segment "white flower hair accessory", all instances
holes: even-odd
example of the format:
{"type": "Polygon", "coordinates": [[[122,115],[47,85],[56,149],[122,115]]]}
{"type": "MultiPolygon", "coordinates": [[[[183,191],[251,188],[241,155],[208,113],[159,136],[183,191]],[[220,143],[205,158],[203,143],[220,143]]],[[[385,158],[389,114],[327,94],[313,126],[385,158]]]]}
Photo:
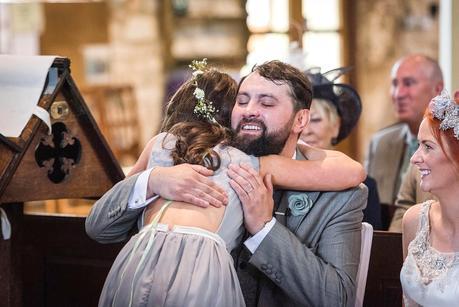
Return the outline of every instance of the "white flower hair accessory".
{"type": "Polygon", "coordinates": [[[192,75],[193,85],[195,85],[195,90],[193,94],[197,101],[194,111],[195,114],[213,123],[217,123],[214,116],[216,111],[212,101],[206,100],[204,90],[198,87],[197,81],[200,75],[204,73],[207,69],[207,58],[205,58],[201,61],[195,60],[191,61],[193,62],[188,66],[193,70],[192,75]]]}
{"type": "Polygon", "coordinates": [[[450,97],[446,90],[443,90],[440,94],[432,99],[429,106],[432,113],[434,117],[441,121],[440,125],[440,129],[445,130],[449,129],[453,129],[454,135],[459,141],[459,105],[454,102],[450,97]]]}

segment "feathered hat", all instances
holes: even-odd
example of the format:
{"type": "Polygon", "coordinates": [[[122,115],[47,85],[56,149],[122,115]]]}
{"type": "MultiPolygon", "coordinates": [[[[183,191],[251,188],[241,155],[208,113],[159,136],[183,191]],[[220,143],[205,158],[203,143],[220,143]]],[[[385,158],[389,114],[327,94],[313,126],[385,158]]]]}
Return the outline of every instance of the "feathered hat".
{"type": "Polygon", "coordinates": [[[334,83],[334,81],[352,69],[348,67],[337,68],[323,73],[320,72],[320,68],[316,67],[308,69],[305,73],[310,80],[313,86],[313,98],[326,100],[332,103],[336,108],[341,119],[339,132],[336,140],[336,144],[348,136],[357,123],[359,119],[362,109],[361,100],[356,90],[352,87],[350,85],[338,83],[334,83]]]}

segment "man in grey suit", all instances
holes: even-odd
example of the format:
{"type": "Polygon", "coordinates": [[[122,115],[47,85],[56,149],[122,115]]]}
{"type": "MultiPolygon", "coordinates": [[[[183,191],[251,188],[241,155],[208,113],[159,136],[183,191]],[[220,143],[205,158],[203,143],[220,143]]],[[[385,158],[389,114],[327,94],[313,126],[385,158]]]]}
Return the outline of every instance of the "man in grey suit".
{"type": "MultiPolygon", "coordinates": [[[[366,204],[367,189],[363,185],[342,192],[322,192],[276,191],[274,200],[267,186],[269,179],[260,177],[255,171],[244,165],[232,167],[229,173],[233,180],[232,185],[241,200],[244,212],[244,222],[250,236],[234,254],[235,261],[247,306],[353,306],[355,297],[355,281],[359,262],[362,212],[366,204]]],[[[306,159],[295,149],[301,130],[295,122],[310,104],[311,94],[311,85],[301,72],[289,65],[274,60],[256,67],[241,83],[237,100],[232,113],[232,127],[236,133],[235,145],[250,154],[261,155],[278,153],[290,157],[306,159]],[[307,101],[298,101],[297,97],[309,97],[307,101]]],[[[203,206],[209,203],[218,205],[224,202],[221,192],[202,174],[202,169],[187,165],[180,165],[152,170],[148,175],[147,198],[155,193],[169,199],[181,200],[203,206]]],[[[111,241],[115,238],[121,238],[120,232],[133,227],[140,211],[126,204],[137,202],[130,195],[138,175],[132,177],[117,185],[99,201],[98,206],[87,219],[87,233],[100,241],[111,241]]]]}
{"type": "Polygon", "coordinates": [[[413,54],[402,58],[395,63],[391,72],[391,95],[397,118],[398,123],[381,130],[373,136],[370,143],[366,161],[367,174],[376,180],[380,200],[382,204],[393,205],[400,187],[403,176],[408,167],[410,157],[417,148],[417,132],[425,110],[431,99],[440,93],[443,88],[443,81],[441,69],[436,61],[424,55],[418,54],[413,54]]]}

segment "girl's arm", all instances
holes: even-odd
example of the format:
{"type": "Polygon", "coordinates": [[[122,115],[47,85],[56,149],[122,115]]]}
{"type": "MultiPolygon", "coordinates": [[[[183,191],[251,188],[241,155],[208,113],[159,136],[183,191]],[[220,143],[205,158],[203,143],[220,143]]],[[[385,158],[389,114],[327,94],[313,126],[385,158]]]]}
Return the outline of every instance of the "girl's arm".
{"type": "Polygon", "coordinates": [[[363,166],[343,153],[338,151],[318,149],[307,145],[299,144],[298,146],[301,152],[308,160],[295,160],[285,157],[276,155],[272,155],[260,157],[260,175],[272,174],[273,184],[279,188],[298,190],[333,191],[341,190],[357,186],[365,179],[366,175],[363,166]]]}
{"type": "Polygon", "coordinates": [[[127,175],[127,177],[129,177],[135,174],[143,171],[146,170],[151,153],[152,148],[154,143],[156,139],[155,135],[147,144],[143,150],[140,156],[133,167],[132,168],[127,175]]]}

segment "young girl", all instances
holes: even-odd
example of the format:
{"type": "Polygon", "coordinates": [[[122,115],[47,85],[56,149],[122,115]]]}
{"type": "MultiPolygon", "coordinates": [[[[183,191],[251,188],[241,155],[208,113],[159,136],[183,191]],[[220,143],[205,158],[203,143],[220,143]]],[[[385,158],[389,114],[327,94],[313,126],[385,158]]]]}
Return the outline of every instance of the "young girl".
{"type": "Polygon", "coordinates": [[[332,178],[336,190],[356,185],[361,181],[363,173],[362,168],[358,163],[337,152],[324,151],[302,146],[303,154],[317,161],[298,161],[274,155],[258,158],[250,156],[235,148],[226,145],[231,138],[231,133],[228,129],[230,115],[237,93],[237,84],[229,75],[210,69],[198,69],[199,73],[181,87],[170,101],[162,128],[163,132],[150,141],[131,174],[147,168],[174,165],[182,163],[198,164],[214,170],[213,180],[226,190],[229,204],[225,207],[213,207],[203,208],[182,202],[159,199],[150,204],[144,213],[141,231],[130,239],[116,259],[106,280],[99,304],[103,306],[244,306],[243,297],[229,251],[238,245],[243,231],[243,214],[239,199],[230,187],[227,172],[229,163],[237,164],[245,163],[260,171],[262,175],[269,173],[273,174],[273,184],[282,186],[309,189],[330,189],[330,183],[310,184],[332,178]]]}

